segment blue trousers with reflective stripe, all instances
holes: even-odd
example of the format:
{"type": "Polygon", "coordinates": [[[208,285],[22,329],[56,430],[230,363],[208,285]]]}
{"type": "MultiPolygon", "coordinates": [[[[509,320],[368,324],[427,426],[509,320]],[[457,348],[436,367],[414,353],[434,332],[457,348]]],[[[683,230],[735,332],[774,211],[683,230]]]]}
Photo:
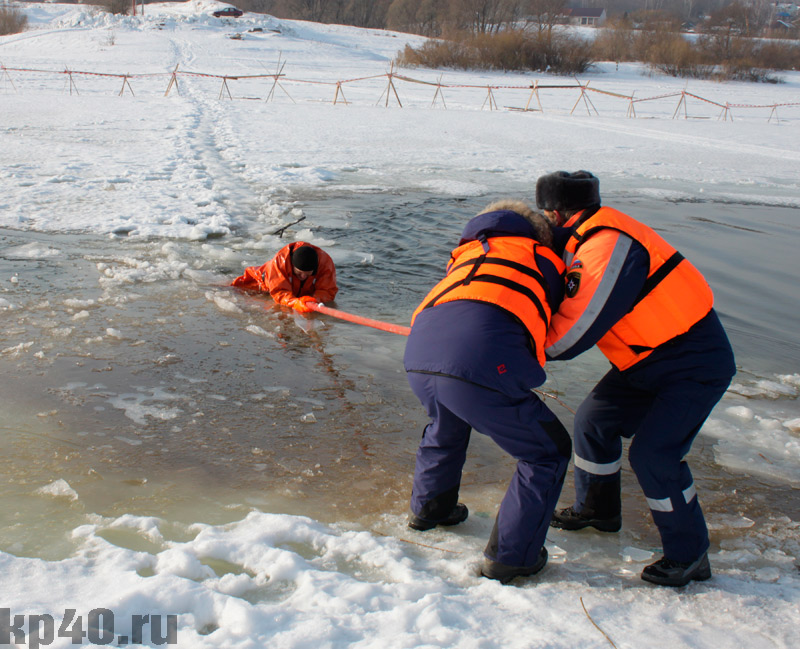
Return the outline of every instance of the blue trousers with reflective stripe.
{"type": "Polygon", "coordinates": [[[517,467],[498,512],[493,533],[485,553],[491,559],[510,566],[531,566],[536,562],[544,542],[549,523],[560,494],[570,454],[570,441],[567,432],[551,411],[531,392],[514,397],[448,376],[408,372],[410,386],[425,408],[431,421],[426,427],[417,452],[410,509],[419,517],[434,521],[443,519],[456,504],[471,429],[489,436],[504,450],[517,459],[517,467]]]}
{"type": "MultiPolygon", "coordinates": [[[[650,507],[654,521],[660,533],[665,557],[682,562],[693,561],[709,548],[708,533],[703,514],[697,499],[689,466],[683,459],[705,420],[728,386],[730,377],[718,377],[700,381],[689,377],[694,372],[655,376],[630,370],[622,373],[612,368],[591,392],[578,409],[574,422],[576,510],[582,511],[593,498],[592,492],[603,492],[603,484],[620,480],[621,438],[633,438],[629,450],[629,460],[650,507]]],[[[614,512],[598,510],[599,517],[610,517],[614,512]]],[[[597,509],[597,503],[589,503],[589,509],[597,509]]]]}

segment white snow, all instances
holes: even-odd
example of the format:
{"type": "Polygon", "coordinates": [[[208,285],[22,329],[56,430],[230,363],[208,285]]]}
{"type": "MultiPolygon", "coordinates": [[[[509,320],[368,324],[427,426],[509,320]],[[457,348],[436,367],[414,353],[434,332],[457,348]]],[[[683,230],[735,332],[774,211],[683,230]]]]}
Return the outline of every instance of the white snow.
{"type": "MultiPolygon", "coordinates": [[[[599,114],[591,113],[574,90],[540,90],[543,112],[520,112],[531,96],[530,83],[575,82],[538,75],[400,69],[398,74],[427,84],[394,79],[403,109],[386,87],[392,60],[407,42],[420,43],[418,36],[292,21],[250,13],[235,21],[212,18],[217,1],[195,1],[146,6],[144,17],[112,16],[86,5],[24,4],[32,29],[0,40],[0,227],[35,232],[93,232],[134,242],[167,241],[160,263],[140,259],[123,246],[117,256],[94,261],[104,288],[185,277],[197,272],[172,246],[247,230],[249,247],[269,253],[283,244],[269,233],[302,215],[278,198],[287,187],[358,192],[430,190],[459,197],[509,191],[531,195],[535,177],[558,168],[602,169],[605,191],[619,195],[749,202],[800,207],[800,86],[800,72],[781,73],[786,83],[772,85],[700,82],[642,75],[642,66],[602,64],[581,79],[595,89],[648,101],[636,104],[637,119],[627,118],[628,100],[588,92],[599,114]],[[709,101],[687,98],[688,119],[673,119],[682,89],[709,101]],[[74,73],[72,90],[65,70],[129,76],[132,95],[117,78],[74,73]],[[717,119],[724,104],[732,104],[733,121],[717,119]],[[333,104],[338,80],[349,104],[333,104]],[[432,100],[441,80],[447,109],[432,100]],[[499,111],[484,105],[491,84],[499,111]],[[235,100],[220,99],[223,76],[235,100]],[[286,63],[271,101],[272,77],[286,63]],[[175,69],[179,88],[164,93],[175,69]]],[[[658,549],[607,535],[550,532],[550,563],[540,577],[506,587],[478,576],[478,563],[493,520],[476,515],[454,530],[412,535],[399,514],[386,515],[370,529],[254,510],[227,524],[188,524],[131,514],[105,518],[86,510],[70,534],[71,551],[58,559],[16,556],[13,546],[0,553],[1,607],[19,614],[54,614],[57,628],[65,608],[84,616],[101,607],[114,611],[116,636],[132,637],[131,615],[177,615],[178,647],[534,648],[603,647],[700,648],[794,647],[800,618],[800,524],[784,516],[761,526],[735,512],[709,520],[709,527],[725,537],[711,557],[715,578],[677,590],[652,588],[637,577],[658,549]]],[[[702,431],[713,439],[718,464],[786,482],[786,498],[795,498],[800,481],[800,419],[782,406],[797,401],[800,374],[737,382],[702,431]]],[[[171,388],[132,388],[107,402],[137,424],[152,418],[167,420],[194,406],[171,388]]],[[[81,508],[80,494],[61,478],[28,490],[81,508]]],[[[5,257],[34,261],[64,255],[54,246],[31,243],[2,251],[5,257]]],[[[372,263],[371,254],[337,250],[336,242],[302,227],[296,235],[357,263],[372,263]]],[[[100,303],[64,297],[75,322],[100,303]]],[[[239,311],[237,303],[210,289],[205,296],[223,312],[239,311]]],[[[29,341],[0,350],[9,359],[40,350],[29,341]]],[[[102,333],[122,345],[125,331],[109,325],[102,333]]],[[[3,317],[15,313],[14,301],[0,296],[3,317]]],[[[273,339],[277,333],[249,325],[252,335],[273,339]]],[[[54,637],[51,647],[74,647],[70,638],[54,637]]],[[[262,386],[258,393],[291,392],[287,387],[262,386]]],[[[120,436],[116,439],[135,449],[142,440],[120,436]]],[[[312,412],[299,415],[300,422],[318,421],[312,412]]],[[[142,644],[155,647],[147,628],[142,644]]],[[[202,254],[225,255],[207,246],[202,254]]]]}

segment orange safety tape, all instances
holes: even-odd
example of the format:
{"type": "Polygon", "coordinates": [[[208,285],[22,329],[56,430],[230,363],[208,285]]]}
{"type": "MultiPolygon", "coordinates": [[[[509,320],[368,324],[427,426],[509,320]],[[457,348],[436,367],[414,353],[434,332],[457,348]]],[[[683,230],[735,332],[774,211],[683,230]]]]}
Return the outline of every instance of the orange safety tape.
{"type": "Polygon", "coordinates": [[[3,66],[0,66],[0,69],[9,71],[43,73],[54,74],[62,74],[92,76],[120,78],[127,77],[129,78],[135,75],[118,74],[112,73],[103,73],[84,71],[66,69],[62,70],[47,70],[23,68],[15,68],[3,66]]]}
{"type": "Polygon", "coordinates": [[[634,99],[633,102],[636,103],[664,98],[668,98],[682,95],[679,92],[677,93],[673,93],[656,96],[645,98],[638,99],[634,99]]]}
{"type": "Polygon", "coordinates": [[[234,80],[254,78],[276,78],[283,77],[283,74],[272,74],[268,73],[251,75],[220,75],[216,74],[187,71],[176,71],[175,74],[187,76],[230,79],[234,80]]]}
{"type": "Polygon", "coordinates": [[[585,90],[611,96],[627,99],[633,99],[633,96],[624,95],[617,93],[602,90],[586,86],[585,90]]]}
{"type": "Polygon", "coordinates": [[[375,75],[357,78],[343,80],[339,83],[348,83],[357,81],[374,79],[389,76],[388,74],[379,74],[375,75]]]}
{"type": "Polygon", "coordinates": [[[339,82],[331,82],[312,80],[306,80],[298,79],[286,78],[281,81],[283,82],[302,83],[316,85],[338,85],[339,82]]]}
{"type": "Polygon", "coordinates": [[[495,89],[517,89],[521,90],[544,89],[577,89],[584,88],[584,86],[576,85],[540,85],[536,86],[532,85],[517,86],[505,85],[478,85],[456,84],[451,85],[445,84],[433,84],[436,85],[440,85],[445,88],[463,88],[484,89],[488,88],[495,89]]]}
{"type": "Polygon", "coordinates": [[[689,96],[704,102],[707,103],[723,108],[727,107],[726,106],[710,100],[701,97],[688,92],[687,92],[682,93],[686,96],[689,96]]]}
{"type": "Polygon", "coordinates": [[[444,84],[414,79],[412,78],[397,74],[392,74],[393,77],[403,81],[425,85],[448,87],[444,84]]]}
{"type": "Polygon", "coordinates": [[[396,73],[385,73],[333,82],[287,78],[283,73],[268,73],[249,75],[224,75],[178,70],[172,72],[124,74],[114,73],[104,73],[76,70],[50,70],[30,68],[12,67],[0,64],[0,71],[80,75],[132,79],[147,77],[184,75],[189,76],[237,80],[244,79],[271,78],[285,82],[326,85],[339,85],[384,77],[395,78],[407,82],[435,86],[446,89],[459,88],[486,89],[542,90],[549,89],[579,89],[627,99],[633,103],[637,103],[685,95],[722,108],[767,108],[800,106],[800,102],[790,102],[770,104],[722,104],[685,91],[642,98],[637,98],[582,85],[542,84],[533,84],[516,86],[508,85],[485,85],[451,84],[419,80],[396,73]]]}
{"type": "Polygon", "coordinates": [[[772,108],[782,106],[796,106],[800,105],[800,103],[779,103],[775,104],[766,104],[762,105],[748,104],[728,104],[728,107],[733,108],[733,107],[742,108],[772,108]]]}

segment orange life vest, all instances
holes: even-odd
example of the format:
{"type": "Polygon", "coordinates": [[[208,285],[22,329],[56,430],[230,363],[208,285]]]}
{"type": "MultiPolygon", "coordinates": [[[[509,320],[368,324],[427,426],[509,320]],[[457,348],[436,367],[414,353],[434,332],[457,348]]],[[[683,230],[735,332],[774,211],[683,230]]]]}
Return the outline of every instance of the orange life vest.
{"type": "Polygon", "coordinates": [[[565,261],[569,267],[575,253],[586,240],[601,229],[615,229],[634,239],[647,249],[650,263],[647,279],[631,310],[600,339],[598,346],[612,364],[620,370],[625,370],[646,357],[657,347],[686,332],[696,323],[710,312],[713,305],[713,293],[701,273],[687,260],[651,228],[612,208],[602,207],[573,232],[565,248],[565,261]]]}
{"type": "Polygon", "coordinates": [[[412,326],[418,314],[423,310],[440,304],[457,300],[472,300],[491,303],[502,308],[517,318],[528,331],[536,357],[541,365],[545,365],[544,342],[551,315],[548,285],[536,262],[537,254],[548,258],[561,273],[564,269],[563,263],[554,252],[528,237],[501,236],[463,244],[452,252],[446,275],[428,294],[414,312],[411,320],[412,326]]]}

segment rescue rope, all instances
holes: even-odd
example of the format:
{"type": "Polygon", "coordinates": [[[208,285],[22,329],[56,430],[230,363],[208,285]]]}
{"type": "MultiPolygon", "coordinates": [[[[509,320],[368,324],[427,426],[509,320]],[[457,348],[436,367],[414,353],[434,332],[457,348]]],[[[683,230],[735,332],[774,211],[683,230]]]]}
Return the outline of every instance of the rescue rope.
{"type": "Polygon", "coordinates": [[[307,302],[306,306],[313,311],[354,323],[401,335],[408,336],[410,332],[410,327],[401,326],[352,314],[325,306],[316,302],[307,302]]]}
{"type": "MultiPolygon", "coordinates": [[[[354,323],[401,335],[408,336],[411,330],[410,327],[403,326],[363,317],[353,314],[328,307],[316,302],[307,302],[306,306],[313,311],[354,323]]],[[[560,399],[553,395],[537,389],[532,390],[543,397],[552,399],[562,406],[574,415],[576,412],[560,399]]]]}

